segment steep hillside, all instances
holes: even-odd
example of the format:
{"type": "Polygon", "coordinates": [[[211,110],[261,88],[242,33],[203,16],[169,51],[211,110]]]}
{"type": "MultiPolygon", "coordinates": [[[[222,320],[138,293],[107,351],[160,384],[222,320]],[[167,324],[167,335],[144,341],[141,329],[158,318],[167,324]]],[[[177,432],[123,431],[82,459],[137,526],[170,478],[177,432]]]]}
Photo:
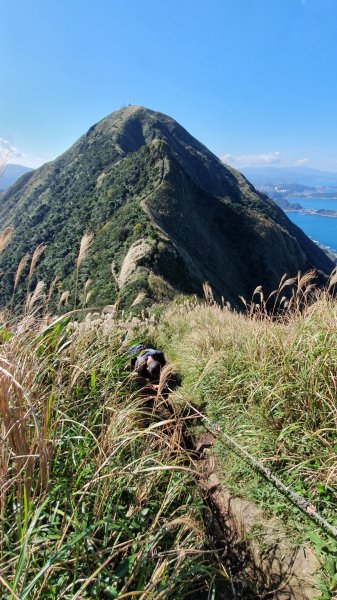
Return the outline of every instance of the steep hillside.
{"type": "MultiPolygon", "coordinates": [[[[274,289],[283,273],[295,274],[313,267],[330,274],[334,264],[302,233],[271,200],[261,194],[238,172],[222,164],[220,160],[171,118],[141,107],[130,106],[113,113],[95,125],[59,158],[24,176],[2,196],[0,206],[0,227],[14,226],[14,236],[1,261],[3,276],[1,295],[2,305],[10,298],[15,270],[20,259],[42,242],[48,245],[33,276],[48,285],[56,274],[59,278],[59,292],[67,290],[74,294],[74,266],[81,237],[85,231],[92,231],[96,237],[80,273],[80,289],[85,280],[91,279],[91,303],[110,304],[118,297],[122,307],[137,303],[141,306],[172,296],[177,292],[200,293],[203,281],[208,280],[215,293],[236,305],[240,294],[249,297],[256,285],[262,284],[267,290],[274,289]]],[[[25,290],[18,288],[18,300],[23,297],[25,290]]]]}

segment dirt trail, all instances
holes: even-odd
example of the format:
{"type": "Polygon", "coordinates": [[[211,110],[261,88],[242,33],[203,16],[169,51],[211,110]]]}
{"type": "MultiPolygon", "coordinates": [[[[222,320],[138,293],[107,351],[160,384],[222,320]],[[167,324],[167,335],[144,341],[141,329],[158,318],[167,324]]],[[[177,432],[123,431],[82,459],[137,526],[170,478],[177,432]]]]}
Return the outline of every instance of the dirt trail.
{"type": "MultiPolygon", "coordinates": [[[[183,444],[196,468],[199,475],[197,483],[202,492],[204,503],[204,520],[209,540],[216,550],[222,564],[229,577],[227,582],[222,581],[217,600],[236,600],[240,599],[253,600],[313,600],[320,595],[315,585],[315,578],[320,566],[317,559],[309,547],[299,546],[295,548],[287,541],[286,534],[280,536],[280,524],[274,519],[266,519],[262,511],[252,503],[233,496],[221,485],[220,473],[215,456],[212,450],[215,439],[211,432],[205,432],[193,438],[187,425],[190,415],[178,418],[183,444]]],[[[161,404],[161,419],[176,416],[174,407],[167,398],[165,404],[161,404]]]]}
{"type": "Polygon", "coordinates": [[[205,493],[205,501],[209,508],[208,516],[210,519],[208,523],[209,533],[220,552],[222,562],[232,579],[232,598],[291,600],[314,600],[319,594],[315,584],[315,576],[320,566],[311,549],[303,546],[292,547],[285,535],[280,537],[280,524],[274,519],[266,519],[262,511],[252,503],[233,496],[221,486],[218,467],[212,449],[214,438],[207,433],[200,436],[196,445],[196,451],[199,455],[201,477],[199,482],[205,493]]]}

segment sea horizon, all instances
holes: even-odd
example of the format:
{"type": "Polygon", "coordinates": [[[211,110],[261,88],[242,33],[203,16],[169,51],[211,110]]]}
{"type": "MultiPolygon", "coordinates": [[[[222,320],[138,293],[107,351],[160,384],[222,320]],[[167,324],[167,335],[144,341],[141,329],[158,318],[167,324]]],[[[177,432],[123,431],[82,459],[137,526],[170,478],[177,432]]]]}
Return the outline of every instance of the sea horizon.
{"type": "MultiPolygon", "coordinates": [[[[337,253],[337,226],[336,217],[324,215],[305,213],[298,211],[285,211],[292,222],[302,229],[304,233],[310,237],[315,242],[320,244],[329,250],[337,253]]],[[[321,198],[298,198],[300,199],[288,198],[289,202],[293,203],[298,202],[304,209],[319,210],[323,209],[337,211],[337,199],[321,198]]]]}

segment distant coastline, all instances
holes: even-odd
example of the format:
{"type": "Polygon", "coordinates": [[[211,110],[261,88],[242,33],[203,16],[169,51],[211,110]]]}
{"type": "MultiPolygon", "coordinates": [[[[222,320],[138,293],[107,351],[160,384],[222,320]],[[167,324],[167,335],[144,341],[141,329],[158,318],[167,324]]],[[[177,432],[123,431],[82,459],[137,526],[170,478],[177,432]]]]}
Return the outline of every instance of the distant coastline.
{"type": "Polygon", "coordinates": [[[270,198],[287,214],[289,219],[297,226],[301,228],[308,237],[327,254],[332,261],[337,265],[337,234],[336,223],[333,219],[337,218],[337,174],[316,172],[309,169],[295,169],[291,170],[274,168],[248,170],[245,174],[252,180],[254,185],[263,193],[270,198]]]}
{"type": "Polygon", "coordinates": [[[326,209],[307,209],[302,207],[300,208],[296,207],[292,208],[293,207],[288,207],[284,209],[284,212],[288,213],[289,212],[296,212],[306,215],[304,214],[320,216],[325,216],[335,218],[337,217],[337,211],[330,210],[326,209]]]}

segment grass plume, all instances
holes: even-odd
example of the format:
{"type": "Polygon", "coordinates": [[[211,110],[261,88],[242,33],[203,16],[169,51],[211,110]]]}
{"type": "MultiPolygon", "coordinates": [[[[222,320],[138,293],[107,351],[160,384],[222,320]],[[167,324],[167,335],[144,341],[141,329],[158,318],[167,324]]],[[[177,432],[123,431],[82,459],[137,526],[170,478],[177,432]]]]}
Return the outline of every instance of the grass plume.
{"type": "Polygon", "coordinates": [[[76,262],[76,267],[77,271],[78,271],[88,252],[93,241],[94,236],[93,233],[87,232],[83,235],[83,236],[81,240],[79,253],[76,262]]]}
{"type": "Polygon", "coordinates": [[[42,292],[46,284],[42,281],[38,281],[36,285],[35,289],[33,293],[28,295],[26,303],[26,313],[30,313],[32,310],[35,304],[38,300],[42,298],[42,292]]]}
{"type": "Polygon", "coordinates": [[[58,307],[61,307],[62,305],[66,306],[68,302],[70,293],[68,290],[64,290],[61,295],[58,303],[58,307]]]}
{"type": "Polygon", "coordinates": [[[46,249],[46,245],[42,243],[35,248],[33,252],[31,261],[28,275],[27,290],[27,295],[29,294],[31,281],[32,277],[38,261],[41,256],[45,250],[46,249]]]}
{"type": "Polygon", "coordinates": [[[28,277],[29,281],[30,281],[36,266],[38,260],[45,250],[46,249],[46,245],[42,243],[41,242],[35,249],[32,255],[32,256],[28,277]]]}
{"type": "Polygon", "coordinates": [[[29,259],[29,255],[28,254],[24,256],[23,256],[19,262],[15,275],[12,295],[10,309],[11,314],[13,310],[15,292],[19,282],[21,276],[26,266],[29,259]]]}
{"type": "Polygon", "coordinates": [[[11,239],[14,232],[14,229],[11,227],[7,227],[1,232],[0,233],[0,253],[3,252],[9,243],[11,239]]]}
{"type": "Polygon", "coordinates": [[[29,259],[29,255],[28,254],[24,256],[23,256],[20,261],[18,265],[17,270],[15,275],[13,292],[14,294],[19,282],[21,275],[29,259]]]}
{"type": "Polygon", "coordinates": [[[74,305],[74,309],[76,309],[77,303],[78,287],[79,271],[80,267],[86,256],[89,250],[94,238],[94,234],[90,232],[86,232],[82,237],[80,245],[80,250],[76,262],[76,273],[75,292],[74,305]]]}

